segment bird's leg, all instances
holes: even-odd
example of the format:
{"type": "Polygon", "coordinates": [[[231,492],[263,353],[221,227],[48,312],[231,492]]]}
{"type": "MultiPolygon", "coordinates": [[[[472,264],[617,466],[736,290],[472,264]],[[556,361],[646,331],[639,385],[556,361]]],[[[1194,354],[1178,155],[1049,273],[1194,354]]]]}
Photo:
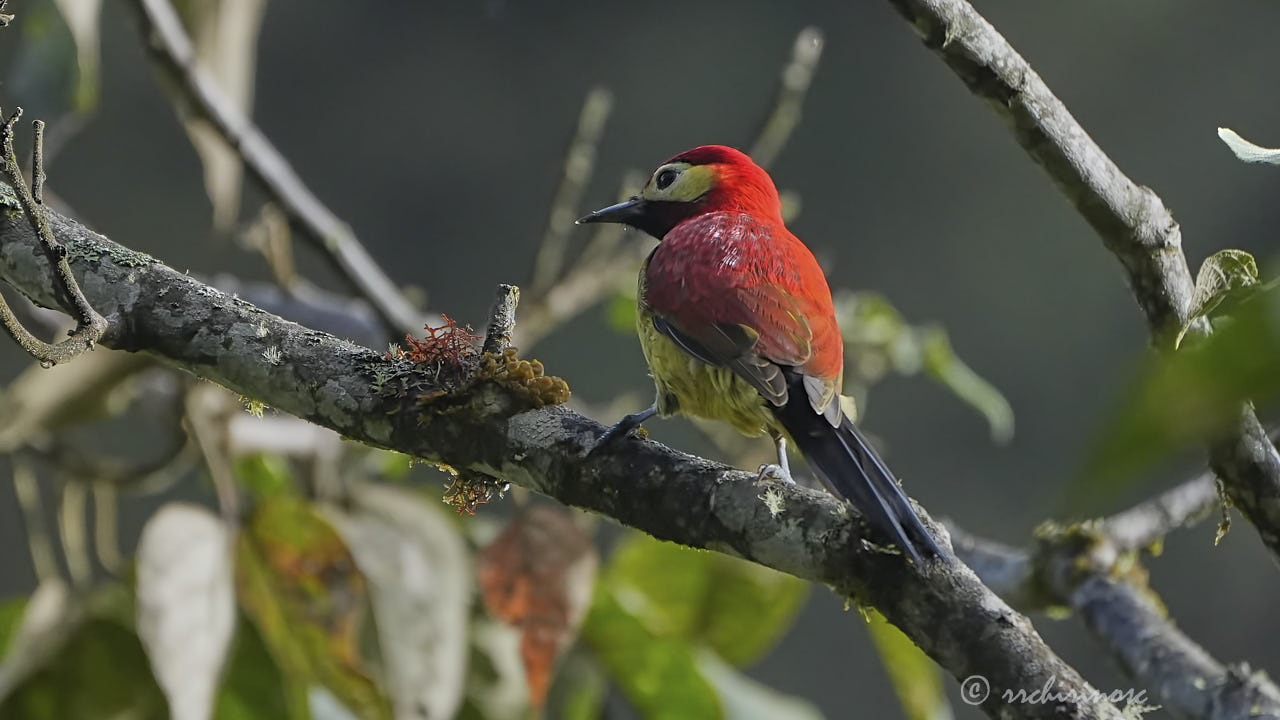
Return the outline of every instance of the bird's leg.
{"type": "Polygon", "coordinates": [[[658,413],[658,407],[656,402],[644,410],[626,415],[605,431],[600,437],[592,449],[592,452],[604,446],[630,434],[633,430],[639,427],[647,420],[658,413]]]}
{"type": "Polygon", "coordinates": [[[788,458],[786,450],[786,437],[782,432],[771,431],[774,440],[778,458],[778,464],[762,464],[758,471],[757,483],[772,480],[794,485],[795,482],[790,472],[788,458]]]}

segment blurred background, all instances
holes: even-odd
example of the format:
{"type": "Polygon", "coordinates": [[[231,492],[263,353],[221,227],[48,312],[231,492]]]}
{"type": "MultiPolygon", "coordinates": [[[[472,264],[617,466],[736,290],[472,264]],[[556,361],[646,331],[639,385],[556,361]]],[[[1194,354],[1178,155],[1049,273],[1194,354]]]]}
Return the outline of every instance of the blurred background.
{"type": "MultiPolygon", "coordinates": [[[[1080,491],[1075,478],[1146,351],[1147,330],[1116,261],[995,116],[921,42],[887,3],[669,2],[614,4],[578,1],[360,4],[272,0],[222,33],[255,121],[323,202],[351,226],[391,278],[431,311],[482,327],[497,282],[527,286],[548,232],[565,242],[566,269],[580,258],[594,230],[570,227],[564,220],[614,201],[622,186],[682,149],[710,142],[750,148],[778,105],[781,74],[798,56],[814,71],[798,106],[802,114],[770,168],[793,216],[790,226],[815,252],[852,309],[885,318],[870,291],[884,296],[913,327],[943,328],[957,356],[982,379],[957,381],[978,394],[977,409],[896,347],[866,370],[863,422],[916,499],[975,534],[1023,545],[1040,522],[1114,512],[1198,472],[1203,455],[1192,451],[1115,486],[1080,491]],[[592,172],[567,194],[574,215],[552,214],[582,118],[595,137],[592,172]],[[1002,407],[990,387],[1006,400],[1017,422],[1008,438],[1002,407]]],[[[1264,145],[1280,145],[1280,95],[1274,91],[1280,5],[1260,0],[1217,3],[983,0],[976,7],[1020,50],[1098,143],[1136,182],[1155,188],[1180,223],[1190,264],[1225,246],[1255,253],[1266,277],[1280,243],[1280,171],[1238,162],[1214,132],[1223,124],[1264,145]]],[[[51,122],[50,191],[67,211],[114,240],[202,277],[271,282],[272,270],[243,240],[265,197],[250,179],[222,196],[218,229],[202,163],[145,51],[131,2],[107,2],[101,11],[99,81],[90,83],[63,18],[48,2],[13,0],[16,23],[0,33],[0,103],[51,122]]],[[[1161,557],[1150,560],[1151,581],[1180,627],[1221,661],[1280,669],[1280,580],[1252,528],[1240,521],[1216,548],[1211,522],[1171,535],[1161,557]]],[[[745,675],[782,694],[803,698],[827,718],[903,715],[864,622],[828,589],[814,588],[775,647],[743,664],[745,675]]],[[[574,404],[604,423],[648,404],[652,392],[637,340],[627,331],[631,268],[653,240],[632,231],[604,246],[628,276],[521,348],[571,384],[574,404]]],[[[25,597],[38,583],[17,494],[0,484],[0,598],[25,597]]],[[[202,470],[190,470],[156,492],[123,493],[119,499],[119,546],[127,557],[154,509],[175,498],[215,506],[215,491],[202,470]]],[[[1100,689],[1131,685],[1074,619],[1033,618],[1050,644],[1100,689]]],[[[680,421],[650,423],[651,436],[676,448],[746,465],[768,451],[680,421]]],[[[128,422],[92,432],[124,457],[144,457],[157,441],[128,422]]],[[[336,293],[349,289],[310,247],[295,242],[297,273],[336,293]]],[[[519,500],[481,506],[464,536],[491,538],[519,500]]],[[[402,483],[430,500],[440,493],[441,475],[417,466],[402,483]]],[[[17,347],[0,342],[0,373],[12,380],[32,364],[17,347]]],[[[614,689],[596,717],[639,717],[636,705],[614,689]]],[[[56,524],[54,474],[37,464],[49,524],[56,524]]],[[[629,534],[597,526],[603,566],[629,534]]],[[[955,717],[977,717],[948,677],[944,683],[955,717]]],[[[114,576],[94,560],[94,583],[114,576]]]]}

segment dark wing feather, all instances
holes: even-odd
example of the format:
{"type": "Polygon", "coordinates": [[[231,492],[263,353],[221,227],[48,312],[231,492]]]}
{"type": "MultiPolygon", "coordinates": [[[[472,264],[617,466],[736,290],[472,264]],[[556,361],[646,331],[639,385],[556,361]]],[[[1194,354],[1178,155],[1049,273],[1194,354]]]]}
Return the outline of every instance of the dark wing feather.
{"type": "Polygon", "coordinates": [[[698,326],[700,332],[695,335],[682,329],[670,320],[654,314],[653,321],[655,329],[670,338],[684,351],[696,359],[709,365],[728,367],[754,387],[766,399],[776,407],[785,404],[788,396],[787,385],[781,369],[777,364],[759,355],[755,350],[760,335],[745,324],[711,323],[698,326]]]}

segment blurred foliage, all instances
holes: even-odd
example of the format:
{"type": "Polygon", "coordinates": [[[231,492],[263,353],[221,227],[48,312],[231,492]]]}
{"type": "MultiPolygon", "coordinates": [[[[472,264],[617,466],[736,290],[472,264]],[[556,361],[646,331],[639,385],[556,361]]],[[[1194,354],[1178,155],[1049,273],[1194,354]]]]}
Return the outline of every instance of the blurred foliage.
{"type": "Polygon", "coordinates": [[[59,117],[71,113],[87,113],[96,106],[99,91],[97,19],[99,0],[61,0],[50,3],[34,3],[24,9],[22,22],[17,24],[20,39],[9,74],[8,90],[23,100],[30,110],[43,116],[59,117]]]}
{"type": "Polygon", "coordinates": [[[1239,251],[1224,251],[1205,261],[1210,270],[1201,270],[1195,309],[1212,324],[1212,332],[1204,336],[1189,335],[1174,353],[1149,354],[1125,389],[1116,410],[1104,424],[1079,481],[1093,493],[1114,492],[1156,462],[1200,442],[1208,440],[1237,419],[1241,403],[1270,401],[1280,394],[1280,332],[1277,314],[1279,296],[1274,283],[1258,284],[1252,258],[1239,251]]]}
{"type": "Polygon", "coordinates": [[[220,691],[216,700],[213,717],[217,720],[257,720],[261,718],[279,718],[283,720],[308,717],[305,713],[291,712],[286,690],[287,679],[276,664],[261,635],[247,616],[241,614],[238,631],[227,662],[220,691]]]}
{"type": "Polygon", "coordinates": [[[313,682],[326,686],[361,719],[374,720],[391,716],[389,702],[370,673],[360,649],[361,633],[369,611],[366,583],[339,534],[304,501],[299,498],[280,496],[265,500],[252,514],[240,539],[237,555],[238,593],[245,610],[261,632],[269,650],[291,680],[289,698],[292,709],[303,705],[306,691],[313,682]]]}
{"type": "Polygon", "coordinates": [[[936,325],[911,325],[885,297],[877,293],[840,291],[835,295],[836,311],[845,337],[846,351],[846,383],[862,393],[891,371],[901,375],[912,376],[922,371],[975,410],[987,421],[993,441],[1003,443],[1011,439],[1014,431],[1014,416],[1010,404],[997,389],[967,366],[956,354],[945,331],[936,325]]]}
{"type": "MultiPolygon", "coordinates": [[[[718,688],[724,685],[740,689],[750,682],[727,665],[708,675],[702,653],[710,653],[722,663],[741,665],[753,662],[773,647],[792,624],[810,589],[806,582],[717,553],[686,548],[632,532],[616,550],[596,589],[596,596],[581,633],[617,685],[646,718],[693,718],[744,717],[727,711],[737,698],[726,698],[718,688]]],[[[768,715],[762,717],[812,717],[816,710],[780,699],[760,707],[788,708],[798,714],[768,715]]],[[[760,695],[774,696],[760,688],[760,695]]]]}
{"type": "Polygon", "coordinates": [[[953,715],[945,693],[942,674],[938,666],[898,629],[889,623],[879,612],[870,609],[867,613],[868,630],[881,658],[886,671],[902,706],[907,720],[949,720],[953,715]]]}
{"type": "Polygon", "coordinates": [[[160,690],[152,676],[146,655],[133,630],[112,619],[92,617],[75,628],[60,649],[0,704],[0,717],[28,720],[115,720],[122,717],[158,718],[167,717],[167,706],[160,690]]]}
{"type": "Polygon", "coordinates": [[[618,593],[604,584],[597,588],[595,598],[583,628],[583,636],[612,679],[640,714],[649,720],[713,719],[724,717],[719,700],[709,682],[698,672],[691,647],[679,637],[654,633],[639,618],[624,607],[618,593]]]}
{"type": "Polygon", "coordinates": [[[716,553],[692,549],[634,533],[616,550],[603,580],[625,596],[627,609],[638,616],[656,634],[707,645],[728,661],[741,666],[756,661],[773,646],[790,627],[809,594],[809,583],[758,565],[716,553]]]}
{"type": "Polygon", "coordinates": [[[566,512],[547,506],[531,506],[513,518],[504,531],[482,551],[478,559],[477,575],[485,606],[491,615],[521,630],[521,656],[524,663],[531,703],[538,709],[544,705],[553,667],[561,652],[576,634],[591,596],[597,561],[590,539],[575,524],[566,512]]]}
{"type": "Polygon", "coordinates": [[[0,661],[4,658],[10,644],[18,630],[27,606],[28,601],[26,597],[17,597],[0,602],[0,661]]]}

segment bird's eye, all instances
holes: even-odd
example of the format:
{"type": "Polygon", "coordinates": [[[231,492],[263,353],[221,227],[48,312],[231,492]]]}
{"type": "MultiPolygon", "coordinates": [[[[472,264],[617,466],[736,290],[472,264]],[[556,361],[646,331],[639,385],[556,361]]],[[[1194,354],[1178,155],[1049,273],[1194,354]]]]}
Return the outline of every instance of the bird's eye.
{"type": "Polygon", "coordinates": [[[677,172],[671,169],[667,169],[660,172],[657,176],[655,182],[657,189],[664,190],[670,186],[675,180],[677,176],[677,172]]]}

